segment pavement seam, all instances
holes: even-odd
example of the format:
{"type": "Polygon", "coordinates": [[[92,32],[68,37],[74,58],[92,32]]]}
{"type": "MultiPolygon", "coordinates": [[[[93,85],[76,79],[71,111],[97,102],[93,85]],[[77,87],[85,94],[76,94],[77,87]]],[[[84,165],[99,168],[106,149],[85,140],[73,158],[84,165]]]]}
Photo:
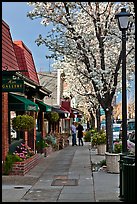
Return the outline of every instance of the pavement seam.
{"type": "Polygon", "coordinates": [[[96,203],[96,197],[95,188],[95,184],[93,171],[92,168],[93,170],[92,166],[93,166],[91,155],[91,147],[90,145],[89,149],[90,163],[91,174],[93,181],[93,190],[94,200],[96,203]]]}

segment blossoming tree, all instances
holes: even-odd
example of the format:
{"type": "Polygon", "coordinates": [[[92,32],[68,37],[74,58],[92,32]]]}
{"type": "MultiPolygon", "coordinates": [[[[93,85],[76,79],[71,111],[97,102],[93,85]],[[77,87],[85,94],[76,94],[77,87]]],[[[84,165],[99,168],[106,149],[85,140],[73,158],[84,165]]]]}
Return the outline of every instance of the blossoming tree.
{"type": "Polygon", "coordinates": [[[92,84],[91,80],[87,75],[85,76],[81,74],[78,70],[78,64],[67,62],[67,59],[65,59],[65,63],[63,60],[63,62],[57,61],[57,62],[53,64],[53,67],[57,69],[61,69],[62,66],[63,68],[63,72],[65,72],[65,82],[67,83],[68,87],[68,89],[65,89],[64,94],[64,98],[67,97],[71,97],[72,101],[73,99],[73,95],[76,100],[77,105],[80,107],[84,107],[84,110],[88,109],[87,110],[87,111],[90,115],[91,119],[92,127],[95,127],[95,119],[97,120],[96,122],[97,126],[97,130],[100,131],[100,106],[98,101],[94,92],[94,88],[92,84]],[[72,66],[71,68],[70,70],[70,66],[72,66]]]}
{"type": "MultiPolygon", "coordinates": [[[[40,35],[36,41],[37,45],[45,44],[52,52],[51,57],[62,62],[67,60],[68,65],[68,70],[72,75],[75,71],[71,68],[76,66],[77,76],[78,79],[82,76],[91,80],[95,95],[99,103],[105,111],[106,121],[107,147],[107,151],[112,152],[113,148],[112,127],[112,113],[113,109],[112,104],[113,97],[116,91],[121,85],[121,71],[122,73],[121,64],[122,57],[121,42],[121,32],[120,32],[114,15],[121,10],[121,7],[126,6],[127,9],[134,14],[134,3],[132,2],[30,2],[27,4],[34,6],[34,9],[27,14],[31,19],[40,18],[42,19],[41,23],[46,26],[52,25],[48,35],[44,38],[40,35]],[[75,64],[74,66],[70,66],[71,64],[75,64]]],[[[131,77],[134,70],[135,59],[134,58],[135,36],[134,15],[131,20],[130,27],[127,33],[128,38],[127,43],[127,81],[131,77]]],[[[62,68],[62,63],[60,63],[60,64],[62,68]]]]}

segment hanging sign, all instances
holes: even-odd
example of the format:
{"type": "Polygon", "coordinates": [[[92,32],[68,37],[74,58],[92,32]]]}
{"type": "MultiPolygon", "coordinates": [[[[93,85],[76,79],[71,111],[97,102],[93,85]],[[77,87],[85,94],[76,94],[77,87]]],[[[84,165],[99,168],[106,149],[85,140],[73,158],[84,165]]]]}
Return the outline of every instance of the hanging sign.
{"type": "Polygon", "coordinates": [[[24,81],[20,79],[2,79],[2,91],[5,92],[24,92],[24,81]]]}

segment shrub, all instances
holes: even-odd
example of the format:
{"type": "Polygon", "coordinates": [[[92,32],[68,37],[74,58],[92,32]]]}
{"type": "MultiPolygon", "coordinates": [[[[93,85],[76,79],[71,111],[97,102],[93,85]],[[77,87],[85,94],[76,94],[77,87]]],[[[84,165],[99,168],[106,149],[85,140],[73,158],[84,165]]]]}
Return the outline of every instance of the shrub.
{"type": "Polygon", "coordinates": [[[48,144],[55,145],[56,144],[56,140],[55,136],[51,135],[47,135],[45,138],[45,140],[48,144]]]}
{"type": "Polygon", "coordinates": [[[48,147],[49,147],[49,145],[43,138],[41,139],[40,140],[36,142],[36,148],[39,154],[40,153],[41,153],[43,148],[48,147]]]}
{"type": "Polygon", "coordinates": [[[106,133],[103,131],[99,131],[101,132],[95,132],[92,138],[92,144],[93,146],[96,145],[94,146],[102,144],[106,144],[107,139],[106,138],[106,133]]]}
{"type": "Polygon", "coordinates": [[[94,133],[97,133],[97,129],[92,129],[88,131],[92,132],[91,133],[91,137],[92,135],[93,137],[94,133]]]}
{"type": "Polygon", "coordinates": [[[106,159],[102,160],[99,162],[99,163],[101,167],[105,165],[106,167],[106,159]]]}
{"type": "Polygon", "coordinates": [[[51,122],[51,123],[56,122],[59,120],[59,114],[58,113],[53,111],[54,112],[50,112],[46,113],[46,119],[51,122]]]}
{"type": "Polygon", "coordinates": [[[13,129],[15,129],[17,131],[25,131],[29,130],[28,131],[34,128],[36,123],[35,124],[35,120],[32,116],[26,115],[19,115],[17,116],[12,119],[12,123],[13,129]]]}
{"type": "Polygon", "coordinates": [[[5,160],[4,165],[4,174],[6,175],[10,174],[9,173],[12,169],[13,163],[20,161],[22,161],[22,160],[18,155],[14,155],[10,153],[8,153],[5,160]]]}
{"type": "Polygon", "coordinates": [[[28,146],[22,143],[21,142],[21,146],[17,146],[15,150],[15,152],[13,152],[13,155],[17,155],[18,156],[23,160],[24,160],[34,155],[34,151],[28,146]]]}
{"type": "Polygon", "coordinates": [[[114,153],[121,153],[122,151],[122,142],[120,141],[118,142],[114,142],[114,153]]]}
{"type": "Polygon", "coordinates": [[[84,141],[86,142],[90,142],[91,140],[91,132],[89,131],[87,131],[84,137],[84,141]]]}
{"type": "Polygon", "coordinates": [[[91,142],[91,137],[98,131],[95,129],[91,129],[89,130],[85,133],[84,140],[86,142],[91,142]]]}

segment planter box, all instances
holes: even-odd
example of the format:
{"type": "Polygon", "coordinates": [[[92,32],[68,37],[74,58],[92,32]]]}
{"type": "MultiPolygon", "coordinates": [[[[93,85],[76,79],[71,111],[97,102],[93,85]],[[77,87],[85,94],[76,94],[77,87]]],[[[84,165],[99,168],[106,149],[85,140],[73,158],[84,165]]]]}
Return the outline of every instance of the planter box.
{"type": "Polygon", "coordinates": [[[120,173],[120,168],[119,164],[120,158],[120,154],[118,153],[111,153],[107,152],[105,153],[106,159],[107,172],[112,173],[120,173]]]}
{"type": "Polygon", "coordinates": [[[58,150],[59,150],[63,149],[65,145],[64,144],[64,139],[61,138],[58,142],[58,150]]]}
{"type": "Polygon", "coordinates": [[[106,144],[99,144],[101,145],[97,145],[97,151],[99,155],[105,155],[106,149],[106,144]]]}
{"type": "Polygon", "coordinates": [[[47,147],[43,148],[43,152],[45,157],[52,153],[53,151],[53,150],[52,146],[47,147]]]}
{"type": "Polygon", "coordinates": [[[39,154],[35,154],[35,155],[31,157],[24,161],[20,162],[16,162],[13,164],[12,171],[11,170],[10,175],[22,175],[22,176],[26,174],[31,169],[38,164],[41,159],[41,156],[39,154]]]}
{"type": "Polygon", "coordinates": [[[69,144],[69,137],[68,139],[69,135],[68,133],[60,133],[62,134],[58,134],[57,141],[58,150],[60,150],[68,146],[69,144]]]}

